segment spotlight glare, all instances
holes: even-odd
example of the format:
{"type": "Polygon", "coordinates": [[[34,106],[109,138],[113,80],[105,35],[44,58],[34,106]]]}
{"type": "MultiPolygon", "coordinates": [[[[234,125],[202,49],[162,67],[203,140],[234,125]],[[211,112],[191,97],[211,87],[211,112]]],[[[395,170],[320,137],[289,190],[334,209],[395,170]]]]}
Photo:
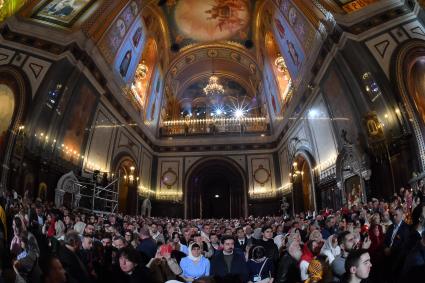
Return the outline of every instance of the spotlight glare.
{"type": "Polygon", "coordinates": [[[234,113],[234,117],[238,119],[239,119],[243,118],[244,114],[243,110],[241,109],[236,109],[234,113]]]}

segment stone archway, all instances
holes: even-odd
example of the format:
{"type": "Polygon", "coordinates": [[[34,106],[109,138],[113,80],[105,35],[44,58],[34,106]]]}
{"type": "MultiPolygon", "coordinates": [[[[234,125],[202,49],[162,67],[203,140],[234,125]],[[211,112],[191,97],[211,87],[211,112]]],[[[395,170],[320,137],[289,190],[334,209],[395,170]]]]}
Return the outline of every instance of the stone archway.
{"type": "Polygon", "coordinates": [[[186,175],[184,194],[184,214],[185,218],[226,218],[247,217],[248,212],[247,203],[247,184],[245,174],[238,164],[230,159],[214,157],[203,159],[196,163],[191,167],[186,175]]]}

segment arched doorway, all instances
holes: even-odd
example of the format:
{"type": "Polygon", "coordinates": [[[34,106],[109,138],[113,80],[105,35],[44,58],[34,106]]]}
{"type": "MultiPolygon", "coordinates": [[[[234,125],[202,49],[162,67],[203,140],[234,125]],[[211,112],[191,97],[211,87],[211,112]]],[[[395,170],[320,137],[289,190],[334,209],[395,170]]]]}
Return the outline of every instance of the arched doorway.
{"type": "Polygon", "coordinates": [[[311,166],[305,156],[301,154],[297,154],[295,158],[292,165],[292,170],[293,194],[294,211],[296,213],[308,211],[314,211],[316,208],[314,190],[314,185],[311,166]]]}
{"type": "Polygon", "coordinates": [[[118,183],[119,192],[118,197],[118,212],[132,215],[136,214],[137,206],[137,185],[138,181],[136,164],[134,160],[130,157],[124,157],[119,160],[116,171],[115,171],[118,178],[119,178],[118,183]]]}
{"type": "Polygon", "coordinates": [[[233,161],[223,158],[210,158],[202,161],[192,166],[187,175],[185,186],[185,218],[234,218],[246,216],[247,210],[246,181],[242,170],[233,161]]]}

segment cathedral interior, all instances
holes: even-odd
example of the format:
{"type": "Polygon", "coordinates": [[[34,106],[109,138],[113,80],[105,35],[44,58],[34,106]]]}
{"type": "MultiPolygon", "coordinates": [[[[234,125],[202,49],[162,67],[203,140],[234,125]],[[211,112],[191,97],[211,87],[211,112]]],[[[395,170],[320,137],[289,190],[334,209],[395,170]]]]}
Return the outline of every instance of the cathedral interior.
{"type": "Polygon", "coordinates": [[[403,186],[416,187],[425,176],[425,1],[406,0],[73,0],[0,0],[0,190],[68,205],[85,207],[95,210],[139,214],[148,204],[154,216],[171,216],[189,218],[228,218],[279,214],[283,197],[293,213],[343,207],[375,198],[389,198],[403,186]]]}

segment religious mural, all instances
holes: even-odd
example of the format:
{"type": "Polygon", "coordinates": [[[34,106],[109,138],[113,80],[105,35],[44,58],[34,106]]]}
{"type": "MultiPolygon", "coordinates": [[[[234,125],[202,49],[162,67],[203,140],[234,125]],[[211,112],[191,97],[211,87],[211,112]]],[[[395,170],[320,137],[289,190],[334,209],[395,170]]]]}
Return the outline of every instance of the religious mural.
{"type": "Polygon", "coordinates": [[[291,34],[295,35],[293,39],[296,38],[300,44],[300,46],[304,52],[310,49],[312,45],[315,37],[316,31],[315,29],[302,13],[300,13],[297,7],[291,1],[287,0],[274,0],[275,3],[283,18],[279,18],[281,22],[290,23],[285,29],[291,29],[291,34]]]}
{"type": "Polygon", "coordinates": [[[160,95],[162,75],[160,70],[161,69],[157,68],[154,75],[152,80],[151,81],[150,94],[147,98],[148,102],[147,106],[145,119],[148,121],[152,121],[155,120],[156,115],[156,111],[158,107],[158,102],[160,95]]]}
{"type": "Polygon", "coordinates": [[[164,8],[164,11],[169,22],[170,32],[172,41],[183,46],[193,43],[218,40],[230,40],[242,43],[251,37],[251,28],[249,24],[255,1],[247,0],[205,0],[201,1],[195,0],[181,0],[177,1],[168,1],[164,8]]]}
{"type": "Polygon", "coordinates": [[[131,25],[131,27],[126,33],[125,40],[121,44],[117,52],[115,60],[115,69],[119,75],[123,80],[126,84],[130,83],[133,79],[134,74],[142,56],[142,51],[143,43],[145,40],[145,35],[140,17],[131,25]]]}
{"type": "MultiPolygon", "coordinates": [[[[122,46],[127,37],[127,35],[130,31],[132,43],[135,48],[139,47],[139,43],[144,39],[145,30],[142,21],[137,16],[139,12],[138,4],[134,1],[132,1],[125,7],[121,13],[110,27],[105,36],[101,40],[99,47],[100,51],[108,62],[112,62],[116,58],[121,46],[122,46]]],[[[123,51],[122,52],[127,52],[127,50],[123,51]]]]}
{"type": "Polygon", "coordinates": [[[63,139],[63,143],[68,145],[72,150],[80,151],[83,145],[84,139],[86,133],[86,128],[88,127],[91,117],[94,112],[97,97],[95,89],[87,82],[81,83],[81,87],[74,92],[73,107],[68,116],[69,121],[65,131],[63,139]]]}
{"type": "Polygon", "coordinates": [[[293,29],[289,26],[287,21],[279,11],[275,11],[273,19],[274,23],[275,38],[285,59],[286,64],[291,75],[291,77],[296,77],[301,69],[305,56],[302,45],[298,40],[294,33],[293,29]]]}
{"type": "Polygon", "coordinates": [[[96,0],[46,0],[36,12],[34,13],[33,18],[42,20],[51,23],[66,27],[71,27],[81,16],[96,0]]]}
{"type": "Polygon", "coordinates": [[[270,79],[274,78],[274,73],[269,64],[266,64],[264,70],[265,83],[264,86],[266,94],[269,98],[270,103],[272,107],[270,108],[274,111],[269,111],[272,112],[274,116],[278,116],[281,114],[282,110],[282,103],[280,99],[279,98],[279,90],[276,84],[276,82],[270,79]]]}

